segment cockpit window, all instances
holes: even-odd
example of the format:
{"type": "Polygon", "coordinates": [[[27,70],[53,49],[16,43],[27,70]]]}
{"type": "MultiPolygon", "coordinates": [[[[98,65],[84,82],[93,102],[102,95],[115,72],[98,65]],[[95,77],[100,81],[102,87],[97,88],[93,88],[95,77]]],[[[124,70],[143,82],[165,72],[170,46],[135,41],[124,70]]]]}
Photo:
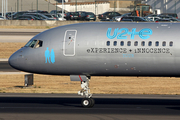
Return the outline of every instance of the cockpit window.
{"type": "Polygon", "coordinates": [[[33,40],[32,40],[28,41],[28,43],[24,46],[27,47],[31,44],[33,40]]]}
{"type": "Polygon", "coordinates": [[[25,46],[25,47],[29,47],[34,48],[42,47],[43,43],[43,41],[39,40],[32,40],[28,42],[25,46]]]}
{"type": "Polygon", "coordinates": [[[38,40],[33,40],[29,46],[30,47],[32,47],[33,48],[37,41],[38,40]]]}
{"type": "Polygon", "coordinates": [[[35,48],[42,47],[43,41],[39,40],[36,42],[35,48]]]}

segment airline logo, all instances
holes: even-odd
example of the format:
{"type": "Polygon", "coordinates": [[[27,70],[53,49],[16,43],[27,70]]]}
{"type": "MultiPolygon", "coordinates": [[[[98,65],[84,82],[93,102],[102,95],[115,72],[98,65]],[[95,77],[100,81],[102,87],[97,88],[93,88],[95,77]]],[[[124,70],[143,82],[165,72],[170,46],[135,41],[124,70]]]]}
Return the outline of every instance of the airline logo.
{"type": "Polygon", "coordinates": [[[48,47],[47,46],[45,53],[45,63],[49,62],[50,63],[55,63],[55,54],[53,49],[50,51],[52,52],[50,52],[48,47]]]}
{"type": "Polygon", "coordinates": [[[151,36],[153,32],[151,29],[147,28],[142,29],[138,32],[137,30],[136,32],[136,28],[133,28],[130,32],[128,28],[123,28],[119,29],[119,28],[114,29],[114,33],[112,29],[113,28],[108,28],[107,33],[108,34],[106,34],[109,39],[115,39],[113,38],[122,39],[128,39],[128,36],[130,36],[130,39],[134,39],[134,38],[136,35],[140,37],[142,39],[146,39],[150,38],[150,34],[151,36]]]}

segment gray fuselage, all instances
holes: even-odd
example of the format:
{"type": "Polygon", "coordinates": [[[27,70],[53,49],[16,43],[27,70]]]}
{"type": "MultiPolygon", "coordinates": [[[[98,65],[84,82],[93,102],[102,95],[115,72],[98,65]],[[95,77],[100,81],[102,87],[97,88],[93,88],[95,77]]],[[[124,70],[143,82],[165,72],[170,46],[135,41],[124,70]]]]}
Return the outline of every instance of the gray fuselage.
{"type": "Polygon", "coordinates": [[[62,26],[51,29],[43,32],[37,35],[31,39],[29,43],[36,42],[36,40],[41,42],[41,47],[30,46],[29,44],[15,52],[9,59],[9,64],[13,67],[22,71],[42,74],[63,75],[75,75],[98,76],[169,76],[180,77],[180,32],[180,23],[135,23],[99,22],[97,23],[85,23],[62,26]]]}

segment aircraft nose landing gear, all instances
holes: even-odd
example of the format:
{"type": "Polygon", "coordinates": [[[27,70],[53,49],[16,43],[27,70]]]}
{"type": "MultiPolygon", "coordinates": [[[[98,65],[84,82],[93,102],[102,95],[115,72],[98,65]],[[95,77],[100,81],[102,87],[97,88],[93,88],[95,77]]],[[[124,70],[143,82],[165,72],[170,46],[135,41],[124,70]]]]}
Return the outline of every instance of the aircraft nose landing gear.
{"type": "Polygon", "coordinates": [[[87,81],[81,81],[81,88],[82,88],[78,93],[79,95],[84,96],[86,97],[83,99],[82,98],[81,105],[86,108],[93,107],[95,103],[94,99],[92,98],[92,94],[90,94],[89,81],[90,81],[87,77],[87,81]]]}
{"type": "Polygon", "coordinates": [[[88,78],[87,76],[83,75],[78,75],[80,76],[74,75],[70,75],[71,81],[81,81],[81,88],[82,88],[78,93],[78,95],[84,96],[86,97],[82,99],[81,104],[84,108],[89,108],[94,106],[95,102],[93,98],[92,99],[92,94],[90,94],[90,90],[89,85],[90,77],[88,78]]]}
{"type": "Polygon", "coordinates": [[[84,98],[83,100],[82,98],[81,104],[83,107],[88,108],[93,107],[95,103],[94,99],[92,98],[84,98]]]}

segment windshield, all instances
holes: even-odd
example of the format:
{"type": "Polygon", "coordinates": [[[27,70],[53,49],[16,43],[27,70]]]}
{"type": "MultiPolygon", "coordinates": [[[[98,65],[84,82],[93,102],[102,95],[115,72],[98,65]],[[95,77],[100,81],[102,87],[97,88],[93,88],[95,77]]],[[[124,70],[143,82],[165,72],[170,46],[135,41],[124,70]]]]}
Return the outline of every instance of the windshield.
{"type": "Polygon", "coordinates": [[[72,15],[77,16],[78,16],[78,12],[76,12],[72,15]]]}
{"type": "Polygon", "coordinates": [[[52,16],[47,14],[44,16],[50,17],[48,18],[52,18],[52,16]]]}
{"type": "Polygon", "coordinates": [[[151,6],[142,6],[142,10],[145,11],[149,11],[149,7],[151,6]]]}
{"type": "Polygon", "coordinates": [[[137,10],[141,10],[142,9],[142,11],[149,11],[150,6],[147,6],[143,5],[141,6],[137,6],[137,10]],[[141,7],[142,7],[143,8],[141,8],[141,7]]]}
{"type": "Polygon", "coordinates": [[[61,14],[57,14],[58,17],[62,17],[61,14]]]}

